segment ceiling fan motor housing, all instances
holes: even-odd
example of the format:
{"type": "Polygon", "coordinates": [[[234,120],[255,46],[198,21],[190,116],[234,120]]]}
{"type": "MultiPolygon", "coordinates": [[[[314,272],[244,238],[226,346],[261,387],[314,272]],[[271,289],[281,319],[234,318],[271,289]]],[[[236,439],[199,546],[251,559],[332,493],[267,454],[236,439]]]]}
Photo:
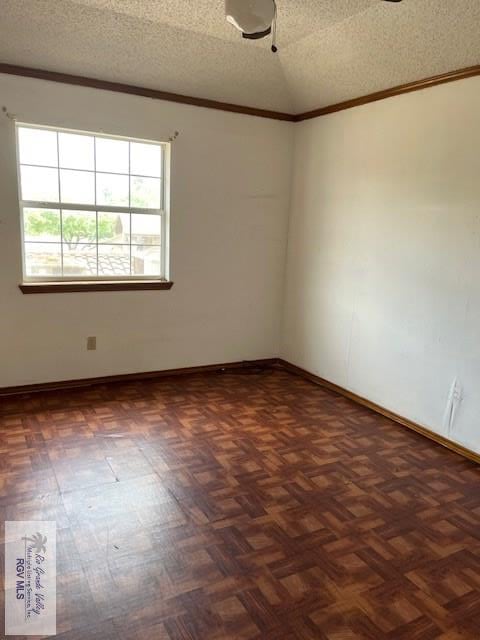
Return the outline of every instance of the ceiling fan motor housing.
{"type": "Polygon", "coordinates": [[[276,9],[274,0],[225,0],[225,9],[227,21],[241,31],[244,38],[251,39],[257,39],[265,37],[271,33],[274,18],[276,9]]]}
{"type": "MultiPolygon", "coordinates": [[[[273,31],[273,42],[271,48],[273,52],[277,51],[275,40],[276,24],[276,0],[225,0],[225,12],[227,21],[242,33],[242,37],[248,39],[260,39],[266,37],[273,31]]],[[[397,3],[403,0],[382,0],[385,2],[397,3]]]]}

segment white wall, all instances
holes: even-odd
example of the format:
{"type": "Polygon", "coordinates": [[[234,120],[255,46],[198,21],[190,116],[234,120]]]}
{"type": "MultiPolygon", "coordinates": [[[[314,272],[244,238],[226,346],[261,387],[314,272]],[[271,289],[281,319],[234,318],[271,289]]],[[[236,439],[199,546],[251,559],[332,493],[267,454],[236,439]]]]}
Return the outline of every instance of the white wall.
{"type": "Polygon", "coordinates": [[[0,102],[23,121],[162,140],[178,129],[180,134],[172,149],[172,291],[22,295],[17,285],[21,280],[20,236],[13,123],[0,115],[0,385],[4,386],[280,356],[480,452],[480,78],[452,83],[295,125],[84,88],[0,75],[0,102]],[[464,396],[450,435],[443,426],[443,416],[453,378],[458,377],[464,396]],[[289,231],[288,257],[282,332],[281,319],[292,158],[294,183],[289,231]],[[85,338],[96,334],[99,350],[87,353],[85,338]]]}
{"type": "Polygon", "coordinates": [[[5,386],[278,356],[291,170],[293,126],[287,123],[23,78],[0,75],[0,103],[25,122],[75,128],[143,138],[164,140],[176,130],[181,131],[172,151],[171,275],[175,283],[171,291],[121,292],[23,295],[17,287],[21,279],[20,233],[13,123],[0,113],[0,387],[5,386]],[[86,336],[97,335],[97,352],[86,352],[86,336]]]}
{"type": "Polygon", "coordinates": [[[457,375],[464,396],[449,437],[480,452],[480,78],[473,78],[352,109],[296,125],[292,210],[290,224],[282,354],[285,359],[446,436],[443,418],[452,381],[457,375]]]}

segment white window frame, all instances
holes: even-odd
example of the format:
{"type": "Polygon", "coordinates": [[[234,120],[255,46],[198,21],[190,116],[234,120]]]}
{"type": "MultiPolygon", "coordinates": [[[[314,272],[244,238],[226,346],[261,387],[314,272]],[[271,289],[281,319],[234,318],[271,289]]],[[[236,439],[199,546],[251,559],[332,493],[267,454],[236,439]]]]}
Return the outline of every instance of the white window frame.
{"type": "MultiPolygon", "coordinates": [[[[169,142],[115,135],[83,130],[20,122],[15,122],[18,193],[20,210],[22,265],[22,275],[24,283],[55,282],[65,283],[72,282],[109,282],[170,281],[170,253],[169,249],[170,229],[170,162],[171,146],[169,142]],[[152,214],[159,215],[161,223],[160,256],[160,275],[136,275],[106,276],[102,275],[90,276],[81,275],[77,276],[29,276],[26,269],[25,250],[26,241],[24,237],[24,212],[25,208],[40,208],[60,211],[64,209],[70,211],[91,211],[97,213],[97,238],[95,244],[97,252],[97,266],[98,264],[98,247],[104,243],[98,243],[98,213],[152,214]],[[61,203],[60,170],[64,167],[53,167],[45,165],[32,165],[20,162],[19,128],[54,131],[57,135],[57,150],[58,148],[58,133],[65,133],[90,136],[97,138],[119,140],[136,143],[153,144],[161,147],[160,209],[144,208],[107,205],[65,203],[61,203]],[[59,202],[23,200],[21,182],[21,165],[45,167],[58,170],[59,192],[59,202]]],[[[130,145],[129,148],[129,174],[123,174],[105,171],[98,172],[113,175],[129,175],[129,196],[130,194],[130,177],[148,177],[130,173],[130,145]]],[[[74,171],[84,171],[88,173],[94,173],[96,185],[96,161],[94,152],[94,170],[76,169],[74,171]]],[[[130,234],[130,265],[132,243],[130,234]]],[[[62,272],[63,270],[63,247],[62,249],[62,272]]],[[[59,241],[63,245],[62,234],[59,241]]],[[[97,196],[95,187],[95,201],[97,196]]]]}

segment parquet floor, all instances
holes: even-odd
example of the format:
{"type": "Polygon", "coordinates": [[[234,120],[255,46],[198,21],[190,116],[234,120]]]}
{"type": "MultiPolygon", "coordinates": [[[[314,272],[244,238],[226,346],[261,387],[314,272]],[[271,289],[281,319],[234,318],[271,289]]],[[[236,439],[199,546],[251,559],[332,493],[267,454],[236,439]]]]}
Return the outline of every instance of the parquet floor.
{"type": "Polygon", "coordinates": [[[0,398],[0,520],[56,519],[58,528],[58,631],[60,640],[225,640],[229,639],[294,640],[453,640],[480,639],[480,472],[475,465],[357,405],[284,371],[270,370],[258,373],[200,374],[145,382],[114,384],[75,390],[0,398]]]}

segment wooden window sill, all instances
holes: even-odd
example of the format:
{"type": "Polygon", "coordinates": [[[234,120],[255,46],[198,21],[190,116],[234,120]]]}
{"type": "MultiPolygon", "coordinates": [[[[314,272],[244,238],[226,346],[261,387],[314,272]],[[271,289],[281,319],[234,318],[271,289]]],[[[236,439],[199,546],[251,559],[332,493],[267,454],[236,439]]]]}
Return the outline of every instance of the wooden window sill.
{"type": "Polygon", "coordinates": [[[155,280],[134,280],[130,281],[80,281],[76,282],[72,281],[68,282],[33,282],[21,283],[19,287],[23,294],[56,293],[87,292],[118,291],[143,290],[168,290],[173,286],[173,282],[169,281],[155,280]]]}

